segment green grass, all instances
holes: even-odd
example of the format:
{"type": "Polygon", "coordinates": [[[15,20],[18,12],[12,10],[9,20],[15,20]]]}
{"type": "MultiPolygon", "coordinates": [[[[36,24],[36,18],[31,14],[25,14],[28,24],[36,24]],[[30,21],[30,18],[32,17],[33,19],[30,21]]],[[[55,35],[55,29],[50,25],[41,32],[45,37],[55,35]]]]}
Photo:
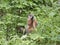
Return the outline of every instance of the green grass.
{"type": "Polygon", "coordinates": [[[49,1],[45,0],[1,0],[0,3],[0,45],[60,45],[60,4],[58,4],[58,0],[47,0],[49,1]],[[18,35],[16,31],[18,31],[16,29],[17,25],[24,25],[25,26],[27,22],[27,17],[30,12],[33,13],[36,18],[38,22],[38,26],[35,28],[38,30],[33,32],[25,38],[23,39],[21,39],[21,35],[22,35],[24,34],[18,33],[18,35]]]}

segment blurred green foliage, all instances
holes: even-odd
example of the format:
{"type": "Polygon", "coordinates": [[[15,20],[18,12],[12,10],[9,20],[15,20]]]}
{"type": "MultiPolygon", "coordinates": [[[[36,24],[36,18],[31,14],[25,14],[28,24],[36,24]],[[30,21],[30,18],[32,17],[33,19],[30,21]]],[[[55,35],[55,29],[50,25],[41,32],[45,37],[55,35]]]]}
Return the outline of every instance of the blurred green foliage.
{"type": "Polygon", "coordinates": [[[59,0],[0,0],[0,45],[60,45],[60,5],[59,0]],[[21,40],[20,36],[21,38],[20,34],[21,36],[20,32],[18,35],[16,31],[16,26],[19,25],[24,25],[25,26],[26,25],[27,17],[30,12],[32,12],[36,17],[38,21],[37,32],[33,32],[31,35],[26,38],[27,39],[21,40]]]}

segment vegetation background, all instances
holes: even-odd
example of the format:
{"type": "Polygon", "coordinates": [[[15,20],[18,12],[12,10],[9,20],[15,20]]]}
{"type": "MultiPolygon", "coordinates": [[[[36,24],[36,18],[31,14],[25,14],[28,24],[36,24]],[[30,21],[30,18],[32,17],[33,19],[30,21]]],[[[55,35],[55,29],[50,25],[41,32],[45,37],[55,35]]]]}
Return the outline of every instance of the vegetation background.
{"type": "Polygon", "coordinates": [[[60,0],[0,0],[0,45],[60,45],[60,1],[59,3],[60,0]],[[20,33],[17,34],[17,29],[15,28],[19,25],[21,25],[25,26],[26,25],[27,17],[30,11],[31,12],[36,16],[36,17],[38,21],[37,32],[33,32],[32,34],[25,39],[21,40],[23,39],[20,38],[22,34],[20,33]]]}

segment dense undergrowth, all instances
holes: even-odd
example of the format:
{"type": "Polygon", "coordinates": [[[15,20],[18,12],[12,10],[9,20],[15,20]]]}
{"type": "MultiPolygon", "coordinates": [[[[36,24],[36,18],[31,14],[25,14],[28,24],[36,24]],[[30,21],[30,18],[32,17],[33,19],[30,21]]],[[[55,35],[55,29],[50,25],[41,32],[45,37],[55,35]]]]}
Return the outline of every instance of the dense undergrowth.
{"type": "Polygon", "coordinates": [[[60,4],[58,0],[0,0],[0,45],[60,45],[60,4]],[[37,31],[32,33],[29,35],[28,36],[28,37],[22,40],[21,38],[20,38],[22,34],[20,33],[17,34],[17,29],[15,28],[19,25],[24,25],[25,26],[26,25],[27,17],[30,12],[32,12],[36,17],[36,18],[38,21],[37,31]]]}

